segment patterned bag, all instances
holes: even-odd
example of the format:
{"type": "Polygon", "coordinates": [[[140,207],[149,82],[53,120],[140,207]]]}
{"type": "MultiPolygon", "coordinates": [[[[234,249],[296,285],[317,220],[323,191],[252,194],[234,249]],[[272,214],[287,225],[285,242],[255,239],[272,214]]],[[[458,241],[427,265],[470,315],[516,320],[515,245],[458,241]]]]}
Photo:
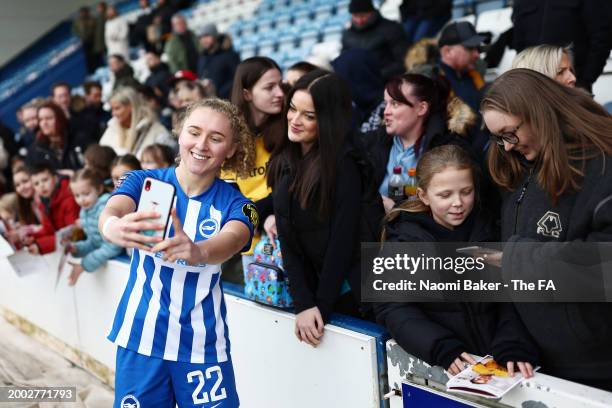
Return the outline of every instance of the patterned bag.
{"type": "Polygon", "coordinates": [[[248,265],[245,277],[245,295],[250,299],[263,304],[283,308],[293,307],[293,301],[289,292],[289,281],[283,269],[282,257],[279,240],[275,240],[275,250],[267,236],[263,236],[254,249],[254,261],[248,265]]]}

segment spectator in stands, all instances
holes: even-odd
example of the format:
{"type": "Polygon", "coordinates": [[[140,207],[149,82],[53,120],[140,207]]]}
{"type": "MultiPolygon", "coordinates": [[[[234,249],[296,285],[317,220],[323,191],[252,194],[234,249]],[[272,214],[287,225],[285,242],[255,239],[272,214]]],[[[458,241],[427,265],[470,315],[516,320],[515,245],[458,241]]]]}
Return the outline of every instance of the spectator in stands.
{"type": "Polygon", "coordinates": [[[285,79],[285,83],[291,87],[303,76],[308,73],[318,69],[318,67],[306,61],[299,61],[288,68],[286,72],[285,79]]]}
{"type": "MultiPolygon", "coordinates": [[[[282,121],[281,114],[284,102],[284,94],[282,88],[282,76],[280,68],[272,59],[265,57],[250,57],[239,64],[234,78],[231,101],[238,107],[245,117],[246,122],[253,137],[249,138],[250,148],[254,153],[255,159],[253,168],[249,169],[248,176],[240,177],[234,173],[222,173],[221,178],[227,181],[235,182],[243,194],[255,203],[261,220],[273,228],[274,221],[271,192],[266,183],[266,171],[271,154],[283,138],[282,121]]],[[[244,270],[252,260],[252,250],[258,241],[257,236],[253,241],[253,246],[242,258],[244,270]]]]}
{"type": "Polygon", "coordinates": [[[106,145],[112,147],[118,155],[131,153],[139,157],[145,147],[151,144],[158,143],[169,145],[174,149],[177,142],[161,124],[137,92],[131,88],[121,88],[113,94],[110,100],[113,118],[109,122],[108,127],[100,141],[100,145],[106,145]]]}
{"type": "Polygon", "coordinates": [[[451,18],[453,0],[403,0],[399,8],[402,22],[409,43],[413,44],[424,38],[434,38],[438,33],[451,18]]]}
{"type": "Polygon", "coordinates": [[[107,11],[107,6],[105,1],[99,1],[96,6],[96,14],[95,18],[96,24],[96,28],[94,42],[94,51],[97,56],[99,66],[103,63],[106,52],[105,31],[107,11]]]}
{"type": "Polygon", "coordinates": [[[104,185],[107,190],[112,191],[114,187],[111,176],[111,165],[117,156],[114,150],[109,146],[104,146],[97,144],[93,144],[88,147],[84,155],[85,167],[96,171],[102,178],[104,185]]]}
{"type": "Polygon", "coordinates": [[[68,278],[68,286],[74,286],[83,271],[93,272],[105,265],[108,260],[121,254],[124,249],[104,240],[98,228],[98,219],[111,195],[104,191],[104,183],[100,175],[92,169],[85,168],[76,172],[71,179],[70,188],[76,202],[80,207],[79,219],[81,228],[85,231],[86,239],[67,244],[67,250],[74,256],[82,259],[80,263],[71,263],[71,272],[68,278]]]}
{"type": "Polygon", "coordinates": [[[66,82],[57,82],[51,85],[51,100],[64,111],[66,118],[70,118],[72,112],[71,105],[72,98],[71,95],[71,85],[66,82]]]}
{"type": "Polygon", "coordinates": [[[40,199],[38,206],[42,218],[41,220],[42,228],[26,239],[26,243],[28,246],[28,251],[33,254],[45,254],[54,251],[56,242],[55,232],[60,229],[70,225],[74,224],[78,217],[79,211],[79,207],[75,201],[69,187],[69,179],[58,175],[50,162],[39,162],[30,166],[29,171],[36,194],[40,199]]]}
{"type": "Polygon", "coordinates": [[[53,102],[48,101],[42,104],[38,110],[39,131],[37,135],[36,140],[30,147],[26,160],[29,165],[41,162],[49,163],[55,169],[64,174],[71,174],[71,170],[75,170],[83,166],[81,159],[75,146],[71,144],[71,136],[68,121],[64,113],[63,109],[53,102]]]}
{"type": "Polygon", "coordinates": [[[342,52],[332,63],[334,71],[344,80],[348,83],[351,89],[354,111],[354,121],[356,125],[363,132],[374,130],[378,129],[382,121],[382,114],[385,106],[383,101],[384,85],[379,63],[371,52],[361,49],[350,49],[342,52]]]}
{"type": "Polygon", "coordinates": [[[11,234],[12,231],[16,231],[18,219],[18,198],[16,193],[5,193],[0,196],[0,223],[2,226],[2,235],[11,242],[12,241],[11,234]]]}
{"type": "Polygon", "coordinates": [[[153,11],[153,17],[154,23],[157,18],[160,23],[162,37],[166,37],[172,30],[172,25],[171,20],[176,12],[176,8],[170,4],[168,0],[158,0],[156,6],[153,11]]]}
{"type": "Polygon", "coordinates": [[[433,147],[453,143],[461,143],[467,145],[467,141],[462,142],[461,137],[466,137],[469,129],[476,121],[476,117],[466,105],[455,99],[449,104],[449,86],[442,76],[429,77],[419,74],[408,73],[393,79],[386,84],[384,94],[386,105],[384,112],[384,128],[364,134],[364,139],[373,160],[376,174],[375,178],[387,212],[396,204],[388,195],[388,182],[393,173],[393,168],[399,165],[402,169],[402,174],[406,174],[410,168],[415,168],[421,156],[433,147]]]}
{"type": "Polygon", "coordinates": [[[208,96],[213,96],[211,95],[207,95],[204,86],[198,81],[180,81],[175,85],[176,101],[178,108],[184,108],[192,103],[203,99],[208,96]]]}
{"type": "Polygon", "coordinates": [[[567,86],[574,87],[576,84],[576,78],[573,66],[573,58],[570,46],[566,47],[550,45],[540,45],[525,49],[518,54],[513,61],[512,68],[525,68],[534,70],[543,74],[567,86]]]}
{"type": "Polygon", "coordinates": [[[109,56],[108,60],[109,64],[109,69],[111,73],[112,89],[113,91],[123,87],[130,87],[135,88],[139,86],[138,81],[134,77],[134,72],[131,66],[126,61],[124,57],[118,54],[114,54],[109,56]]]}
{"type": "Polygon", "coordinates": [[[342,33],[342,50],[360,48],[371,52],[380,64],[383,77],[387,79],[392,76],[403,72],[402,64],[403,58],[408,46],[403,28],[399,23],[383,18],[373,6],[371,0],[351,0],[349,7],[351,15],[351,26],[342,33]]]}
{"type": "Polygon", "coordinates": [[[96,55],[94,44],[95,43],[96,27],[96,20],[90,13],[90,8],[85,6],[80,8],[78,17],[73,22],[72,27],[72,31],[81,41],[82,49],[85,55],[86,67],[89,74],[93,73],[98,66],[100,61],[98,55],[96,55]]]}
{"type": "Polygon", "coordinates": [[[97,130],[97,134],[101,136],[106,128],[108,122],[111,118],[111,113],[104,109],[102,101],[102,85],[96,81],[86,81],[83,85],[85,96],[86,105],[81,114],[88,118],[89,120],[93,121],[97,130]]]}
{"type": "MultiPolygon", "coordinates": [[[[18,221],[22,227],[30,226],[32,227],[40,224],[41,217],[38,206],[35,201],[34,196],[35,192],[30,175],[25,167],[17,167],[13,172],[13,183],[18,199],[18,221]]],[[[27,232],[23,235],[29,235],[27,232]]]]}
{"type": "Polygon", "coordinates": [[[16,228],[6,232],[6,237],[13,246],[20,249],[24,244],[24,240],[29,236],[41,229],[40,222],[41,218],[37,204],[35,200],[35,194],[29,173],[25,166],[20,166],[13,169],[13,184],[15,189],[17,204],[17,208],[16,212],[17,218],[16,228]]]}
{"type": "Polygon", "coordinates": [[[298,339],[315,347],[320,344],[326,324],[332,312],[358,314],[360,265],[360,223],[362,182],[358,165],[349,153],[351,144],[352,113],[350,89],[337,75],[317,69],[302,77],[289,92],[285,126],[288,133],[275,151],[270,162],[268,181],[273,191],[274,210],[285,270],[288,274],[296,313],[295,334],[298,339]]]}
{"type": "Polygon", "coordinates": [[[232,87],[232,83],[236,69],[240,61],[240,55],[234,50],[230,36],[226,34],[219,34],[215,24],[210,23],[204,26],[201,31],[199,41],[201,52],[198,61],[198,76],[202,79],[209,79],[215,86],[217,96],[225,99],[229,98],[232,87]]]}
{"type": "MultiPolygon", "coordinates": [[[[537,72],[526,69],[513,69],[500,76],[487,91],[481,105],[484,122],[496,144],[489,151],[489,167],[493,180],[506,191],[502,208],[502,228],[503,254],[490,255],[487,259],[501,264],[505,279],[537,279],[536,271],[547,277],[564,276],[567,270],[575,271],[576,276],[564,284],[579,290],[595,269],[594,281],[603,286],[601,258],[592,254],[585,242],[612,242],[612,165],[612,140],[610,136],[612,116],[583,90],[565,86],[537,72]]],[[[612,392],[612,350],[609,346],[612,329],[612,304],[608,303],[517,303],[516,307],[523,321],[542,352],[542,372],[612,392]]]]}
{"type": "Polygon", "coordinates": [[[184,15],[177,14],[172,17],[172,34],[164,46],[164,51],[167,56],[171,72],[175,73],[180,70],[188,70],[193,72],[197,72],[198,52],[198,43],[197,38],[194,33],[189,30],[184,15]]]}
{"type": "Polygon", "coordinates": [[[37,117],[38,106],[41,102],[31,101],[21,107],[22,122],[23,126],[19,130],[15,138],[18,144],[26,149],[34,142],[36,134],[38,130],[38,115],[37,117]]]}
{"type": "Polygon", "coordinates": [[[141,165],[144,170],[150,170],[154,169],[171,167],[174,163],[175,156],[173,151],[168,146],[160,144],[154,144],[148,146],[144,149],[142,154],[141,165]]]}
{"type": "MultiPolygon", "coordinates": [[[[507,366],[509,372],[513,372],[516,363],[525,377],[531,377],[538,357],[537,347],[532,343],[512,305],[505,303],[400,303],[382,303],[375,306],[378,321],[388,329],[393,337],[403,349],[430,364],[442,366],[453,376],[463,371],[465,363],[476,364],[471,354],[482,356],[492,354],[497,362],[507,366]]],[[[424,243],[445,242],[498,242],[500,236],[495,217],[488,211],[486,206],[479,205],[477,192],[478,170],[469,154],[457,145],[446,145],[434,148],[423,154],[417,166],[418,189],[416,199],[405,201],[389,213],[385,229],[386,240],[390,242],[420,242],[424,243]]]]}
{"type": "Polygon", "coordinates": [[[163,53],[164,45],[164,36],[162,24],[162,18],[158,15],[153,17],[152,22],[147,28],[146,33],[147,41],[150,48],[154,50],[161,55],[163,53]]]}
{"type": "Polygon", "coordinates": [[[150,71],[150,75],[145,81],[145,85],[150,86],[154,91],[158,98],[162,100],[166,100],[170,89],[170,82],[172,75],[167,64],[161,61],[161,53],[151,48],[146,51],[146,64],[150,71]]]}
{"type": "Polygon", "coordinates": [[[118,156],[114,159],[111,165],[111,175],[114,187],[118,187],[122,178],[127,172],[135,170],[141,170],[142,168],[140,163],[138,159],[134,155],[130,154],[125,154],[127,155],[118,156]]]}
{"type": "Polygon", "coordinates": [[[109,5],[107,11],[107,19],[105,25],[105,42],[108,55],[121,55],[125,60],[129,60],[129,44],[128,40],[129,32],[128,24],[125,18],[120,17],[114,5],[109,5]]]}
{"type": "Polygon", "coordinates": [[[65,82],[58,82],[53,84],[51,89],[52,97],[52,101],[57,105],[62,108],[67,119],[68,119],[69,133],[71,137],[70,143],[79,151],[83,153],[89,144],[96,143],[99,139],[101,134],[97,119],[93,112],[88,110],[78,110],[73,107],[73,99],[71,93],[71,86],[65,82]]]}
{"type": "Polygon", "coordinates": [[[479,48],[484,40],[483,36],[477,34],[473,24],[463,21],[461,22],[454,22],[448,25],[443,29],[438,42],[440,53],[440,68],[450,83],[454,94],[463,100],[474,112],[478,112],[480,100],[482,95],[481,90],[484,85],[484,80],[475,68],[475,65],[480,56],[479,48]]]}
{"type": "Polygon", "coordinates": [[[148,0],[139,0],[139,6],[138,15],[134,23],[129,25],[129,45],[135,47],[148,47],[147,36],[146,32],[148,27],[152,22],[152,18],[153,18],[149,2],[148,0]]]}
{"type": "Polygon", "coordinates": [[[513,48],[519,52],[528,47],[543,44],[563,46],[572,44],[577,81],[577,85],[590,91],[593,84],[602,72],[612,46],[612,9],[609,2],[597,0],[578,0],[562,4],[554,0],[514,0],[512,19],[514,25],[512,35],[513,48]]]}

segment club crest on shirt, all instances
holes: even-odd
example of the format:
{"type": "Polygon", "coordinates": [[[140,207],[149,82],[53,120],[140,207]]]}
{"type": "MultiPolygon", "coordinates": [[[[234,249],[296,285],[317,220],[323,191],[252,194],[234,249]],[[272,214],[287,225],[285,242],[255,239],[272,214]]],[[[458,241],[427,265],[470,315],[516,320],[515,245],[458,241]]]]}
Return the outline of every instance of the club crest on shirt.
{"type": "Polygon", "coordinates": [[[120,407],[123,408],[140,408],[140,404],[138,400],[135,396],[131,395],[127,395],[121,400],[121,404],[120,407]]]}
{"type": "Polygon", "coordinates": [[[256,209],[254,205],[250,203],[249,203],[242,205],[242,210],[243,214],[247,217],[254,227],[258,227],[257,226],[259,222],[259,217],[256,209]]]}
{"type": "Polygon", "coordinates": [[[547,237],[558,238],[560,237],[560,233],[563,229],[561,222],[560,216],[556,213],[551,211],[547,211],[537,223],[537,229],[536,233],[547,237]]]}
{"type": "Polygon", "coordinates": [[[199,231],[202,236],[206,238],[209,238],[216,234],[219,230],[219,221],[214,218],[208,218],[204,220],[199,224],[199,231]]]}

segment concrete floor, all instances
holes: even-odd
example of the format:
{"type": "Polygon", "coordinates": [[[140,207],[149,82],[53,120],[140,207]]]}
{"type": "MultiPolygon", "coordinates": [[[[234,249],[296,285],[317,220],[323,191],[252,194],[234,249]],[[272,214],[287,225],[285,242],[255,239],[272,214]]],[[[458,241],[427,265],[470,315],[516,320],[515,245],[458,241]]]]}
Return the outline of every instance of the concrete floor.
{"type": "Polygon", "coordinates": [[[47,408],[55,407],[78,408],[107,408],[112,406],[113,400],[113,390],[88,372],[70,362],[59,354],[20,331],[0,316],[0,386],[4,387],[9,386],[34,387],[39,386],[76,386],[77,401],[68,403],[12,403],[0,402],[0,407],[47,408]]]}

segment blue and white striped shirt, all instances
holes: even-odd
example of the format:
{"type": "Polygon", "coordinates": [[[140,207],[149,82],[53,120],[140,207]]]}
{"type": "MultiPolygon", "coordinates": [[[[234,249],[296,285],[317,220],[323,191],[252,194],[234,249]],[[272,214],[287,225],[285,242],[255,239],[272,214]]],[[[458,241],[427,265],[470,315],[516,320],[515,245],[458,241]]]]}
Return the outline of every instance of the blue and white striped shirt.
{"type": "MultiPolygon", "coordinates": [[[[219,265],[204,265],[192,266],[180,261],[173,263],[163,261],[158,254],[135,249],[132,256],[128,281],[124,292],[120,300],[108,338],[119,346],[142,354],[167,360],[195,363],[215,363],[227,361],[230,349],[226,318],[226,308],[223,297],[219,265]]],[[[176,189],[175,207],[185,233],[195,242],[207,239],[215,235],[229,220],[237,220],[246,223],[252,235],[257,216],[253,204],[229,184],[216,179],[209,189],[200,195],[190,198],[183,192],[177,181],[174,168],[131,172],[113,194],[129,195],[138,205],[141,190],[145,177],[151,177],[173,184],[176,189]]],[[[174,236],[174,229],[170,225],[168,237],[174,236]]]]}

